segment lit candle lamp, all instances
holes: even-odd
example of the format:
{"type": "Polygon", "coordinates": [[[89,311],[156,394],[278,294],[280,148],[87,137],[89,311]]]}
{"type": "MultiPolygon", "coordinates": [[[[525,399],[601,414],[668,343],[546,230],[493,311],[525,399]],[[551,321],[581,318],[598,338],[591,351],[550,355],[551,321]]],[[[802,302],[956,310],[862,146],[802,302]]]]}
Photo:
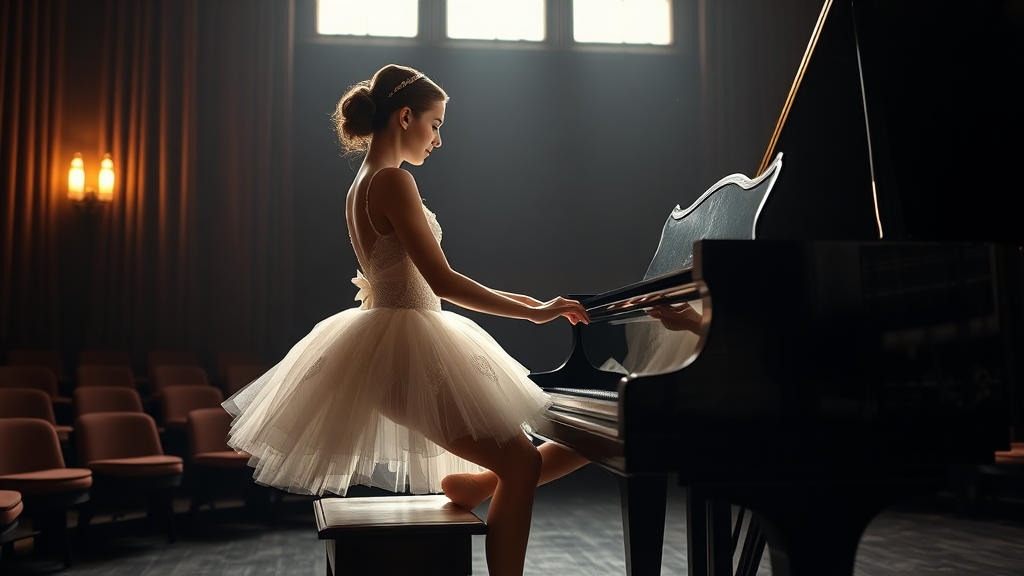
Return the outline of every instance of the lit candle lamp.
{"type": "Polygon", "coordinates": [[[80,201],[84,199],[84,165],[82,157],[80,153],[76,153],[71,163],[68,178],[68,198],[73,201],[80,201]]]}
{"type": "Polygon", "coordinates": [[[113,196],[114,179],[113,164],[110,154],[106,154],[101,163],[101,168],[99,176],[99,190],[98,199],[103,202],[108,202],[112,200],[113,196]]]}

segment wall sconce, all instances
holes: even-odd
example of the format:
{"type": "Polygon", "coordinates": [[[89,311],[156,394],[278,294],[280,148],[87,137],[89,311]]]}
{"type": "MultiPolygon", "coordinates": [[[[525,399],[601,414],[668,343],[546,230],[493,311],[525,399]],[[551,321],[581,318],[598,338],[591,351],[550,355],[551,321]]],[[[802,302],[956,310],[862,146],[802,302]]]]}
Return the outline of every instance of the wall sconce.
{"type": "Polygon", "coordinates": [[[110,154],[106,154],[101,163],[99,178],[99,191],[85,186],[84,165],[81,153],[76,153],[71,163],[68,178],[68,198],[74,203],[77,208],[86,212],[94,212],[100,209],[107,203],[111,202],[113,198],[114,176],[112,159],[110,154]]]}

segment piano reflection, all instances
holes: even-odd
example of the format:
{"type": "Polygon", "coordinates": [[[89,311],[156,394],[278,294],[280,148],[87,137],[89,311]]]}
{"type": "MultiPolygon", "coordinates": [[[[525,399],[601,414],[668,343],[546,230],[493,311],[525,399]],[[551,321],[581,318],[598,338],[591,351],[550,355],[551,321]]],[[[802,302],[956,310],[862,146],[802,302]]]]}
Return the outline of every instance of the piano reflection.
{"type": "MultiPolygon", "coordinates": [[[[714,185],[685,211],[677,206],[664,225],[660,244],[643,281],[601,294],[582,296],[592,323],[574,326],[572,348],[560,369],[532,377],[553,396],[545,437],[581,454],[617,475],[620,483],[628,574],[660,575],[668,475],[673,473],[687,489],[687,549],[690,574],[754,573],[766,541],[775,575],[851,574],[860,534],[877,513],[897,500],[941,488],[951,467],[984,464],[1009,442],[1014,399],[1021,388],[1022,243],[1014,194],[984,196],[987,205],[966,207],[961,176],[944,172],[923,180],[922,150],[944,145],[925,127],[936,104],[908,107],[908,57],[924,70],[957,74],[955,62],[926,63],[949,31],[967,20],[987,23],[986,33],[1017,33],[1000,23],[997,3],[946,3],[860,2],[826,2],[776,130],[755,178],[733,174],[714,185]],[[930,201],[987,218],[988,227],[951,226],[957,215],[919,217],[920,206],[930,201]],[[748,508],[756,522],[737,561],[729,503],[748,508]],[[925,16],[934,35],[897,34],[925,16]]],[[[956,122],[947,137],[971,142],[961,153],[975,175],[1021,155],[1020,139],[1006,150],[979,136],[996,127],[956,122]]],[[[956,91],[927,96],[977,111],[956,91]]],[[[1020,70],[1020,53],[988,55],[1014,65],[1020,70]]],[[[1019,124],[1021,113],[1017,105],[1006,121],[1019,124]]],[[[963,49],[988,50],[982,40],[963,49]]]]}

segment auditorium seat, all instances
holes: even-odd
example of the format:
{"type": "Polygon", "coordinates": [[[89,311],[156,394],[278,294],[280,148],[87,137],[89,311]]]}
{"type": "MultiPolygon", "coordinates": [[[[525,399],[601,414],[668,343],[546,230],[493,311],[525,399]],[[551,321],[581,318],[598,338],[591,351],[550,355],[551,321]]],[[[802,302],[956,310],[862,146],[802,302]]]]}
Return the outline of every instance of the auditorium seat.
{"type": "Polygon", "coordinates": [[[56,350],[50,349],[24,348],[13,349],[8,352],[7,364],[11,366],[36,366],[49,368],[53,373],[58,383],[61,384],[67,382],[67,378],[62,359],[60,355],[56,350]]]}
{"type": "Polygon", "coordinates": [[[194,365],[163,365],[154,367],[151,390],[151,395],[157,398],[161,397],[165,389],[172,386],[189,385],[209,385],[209,379],[206,370],[200,366],[194,365]]]}
{"type": "Polygon", "coordinates": [[[76,387],[105,386],[117,386],[136,389],[136,379],[134,374],[128,367],[115,365],[97,365],[80,365],[76,371],[76,387]]]}
{"type": "Polygon", "coordinates": [[[134,370],[134,366],[131,357],[127,351],[118,349],[86,349],[79,352],[78,366],[91,366],[96,365],[119,366],[134,370]]]}
{"type": "Polygon", "coordinates": [[[224,396],[219,389],[208,385],[182,385],[169,387],[164,390],[162,404],[163,426],[168,429],[185,430],[188,415],[190,411],[201,408],[219,408],[224,396]]]}
{"type": "Polygon", "coordinates": [[[22,365],[15,366],[0,366],[0,388],[34,388],[46,392],[54,403],[70,403],[70,398],[60,396],[56,378],[53,371],[47,367],[22,365]]]}
{"type": "Polygon", "coordinates": [[[12,388],[8,389],[0,389],[0,418],[35,418],[44,420],[53,425],[61,442],[67,442],[73,430],[73,426],[57,424],[51,399],[44,391],[30,388],[12,388]]]}
{"type": "Polygon", "coordinates": [[[217,488],[235,489],[235,496],[257,488],[252,481],[251,472],[247,464],[251,455],[244,452],[236,452],[226,444],[232,418],[226,411],[219,407],[192,409],[188,414],[186,427],[189,446],[189,481],[192,493],[190,508],[190,517],[194,517],[197,510],[213,495],[217,493],[217,488]]]}
{"type": "Polygon", "coordinates": [[[977,488],[975,496],[977,509],[983,512],[999,499],[1000,493],[1006,488],[1010,488],[1012,492],[1019,493],[1024,486],[1024,443],[1013,442],[1009,451],[995,451],[993,463],[979,466],[977,488]]]}
{"type": "Polygon", "coordinates": [[[143,495],[147,497],[150,520],[155,521],[151,513],[156,512],[162,516],[170,543],[176,540],[172,498],[174,489],[180,486],[184,464],[180,457],[164,454],[155,423],[148,414],[133,412],[98,412],[80,416],[76,421],[76,429],[79,461],[94,473],[93,498],[79,516],[79,530],[85,533],[93,516],[100,510],[106,508],[117,510],[132,505],[132,497],[143,495]]]}
{"type": "Polygon", "coordinates": [[[48,394],[54,407],[54,411],[58,421],[62,423],[68,423],[70,419],[71,398],[60,395],[56,378],[53,371],[49,367],[23,365],[15,366],[0,366],[0,388],[32,388],[42,390],[48,394]]]}
{"type": "Polygon", "coordinates": [[[265,373],[270,367],[263,364],[244,364],[242,365],[234,365],[227,368],[224,389],[225,396],[229,397],[265,373]]]}
{"type": "Polygon", "coordinates": [[[42,543],[60,549],[66,567],[73,564],[67,528],[67,509],[89,501],[93,473],[87,468],[66,468],[56,431],[50,423],[44,420],[29,418],[0,419],[0,490],[13,490],[21,493],[24,506],[24,516],[32,518],[32,529],[40,531],[42,543]]]}
{"type": "Polygon", "coordinates": [[[90,386],[74,389],[73,394],[73,401],[76,418],[83,415],[98,412],[144,412],[143,405],[139,393],[133,389],[116,386],[90,386]]]}
{"type": "Polygon", "coordinates": [[[192,410],[202,408],[219,408],[223,398],[221,391],[217,388],[207,385],[182,385],[165,388],[162,400],[162,425],[165,431],[164,436],[164,446],[168,453],[183,456],[188,455],[188,441],[186,431],[187,415],[192,410]]]}
{"type": "Polygon", "coordinates": [[[0,490],[0,561],[2,561],[2,553],[7,544],[15,539],[15,534],[14,532],[18,525],[18,518],[24,508],[20,492],[9,490],[0,490]]]}
{"type": "Polygon", "coordinates": [[[218,383],[222,384],[226,381],[228,368],[238,365],[257,365],[265,363],[259,354],[240,352],[219,352],[216,357],[216,379],[218,383]]]}
{"type": "Polygon", "coordinates": [[[195,352],[183,350],[156,350],[147,353],[147,375],[151,380],[154,375],[154,369],[160,366],[201,366],[198,356],[195,352]]]}

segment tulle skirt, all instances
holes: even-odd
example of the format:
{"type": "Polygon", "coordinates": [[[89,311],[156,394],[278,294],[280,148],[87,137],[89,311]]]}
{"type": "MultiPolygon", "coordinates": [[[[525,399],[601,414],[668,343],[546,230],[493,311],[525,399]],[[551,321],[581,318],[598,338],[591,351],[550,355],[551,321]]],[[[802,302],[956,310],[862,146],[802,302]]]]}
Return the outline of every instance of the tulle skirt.
{"type": "Polygon", "coordinates": [[[415,494],[440,492],[440,480],[450,473],[482,471],[479,467],[441,448],[454,439],[468,437],[506,442],[523,429],[543,427],[543,413],[550,402],[548,396],[528,378],[528,370],[510,357],[490,335],[472,321],[453,312],[395,308],[352,309],[339,313],[319,323],[272,369],[223,403],[234,418],[228,441],[233,449],[250,453],[256,482],[301,494],[345,493],[350,485],[359,484],[415,494]]]}

